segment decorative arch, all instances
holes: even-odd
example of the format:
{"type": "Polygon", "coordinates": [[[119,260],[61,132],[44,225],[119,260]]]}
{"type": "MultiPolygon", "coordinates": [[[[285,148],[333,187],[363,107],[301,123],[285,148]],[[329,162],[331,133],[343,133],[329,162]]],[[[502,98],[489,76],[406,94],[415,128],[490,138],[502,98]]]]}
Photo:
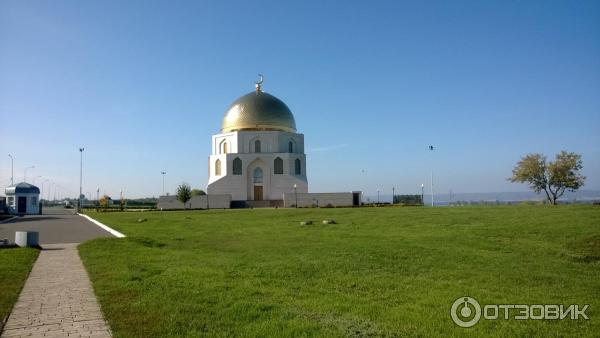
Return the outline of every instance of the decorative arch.
{"type": "Polygon", "coordinates": [[[242,175],[242,160],[238,157],[236,157],[233,161],[233,175],[242,175]]]}
{"type": "Polygon", "coordinates": [[[221,163],[220,159],[217,159],[215,163],[215,175],[217,176],[221,176],[221,163]]]}
{"type": "Polygon", "coordinates": [[[219,144],[219,153],[223,154],[227,154],[229,149],[228,150],[228,145],[227,140],[222,140],[219,144]]]}
{"type": "Polygon", "coordinates": [[[263,172],[261,168],[260,167],[256,167],[253,172],[253,182],[256,183],[263,183],[263,172]]]}
{"type": "Polygon", "coordinates": [[[302,167],[301,160],[297,158],[296,160],[295,158],[295,175],[301,175],[302,173],[302,167]]]}
{"type": "Polygon", "coordinates": [[[255,159],[244,162],[244,175],[246,176],[247,192],[247,200],[263,200],[271,198],[270,191],[272,174],[273,170],[272,166],[273,164],[272,160],[264,161],[266,160],[257,156],[255,159]]]}
{"type": "Polygon", "coordinates": [[[274,174],[283,174],[283,161],[280,157],[276,157],[274,161],[274,174]]]}
{"type": "Polygon", "coordinates": [[[294,145],[292,141],[290,140],[288,144],[288,152],[290,153],[294,153],[294,145]]]}

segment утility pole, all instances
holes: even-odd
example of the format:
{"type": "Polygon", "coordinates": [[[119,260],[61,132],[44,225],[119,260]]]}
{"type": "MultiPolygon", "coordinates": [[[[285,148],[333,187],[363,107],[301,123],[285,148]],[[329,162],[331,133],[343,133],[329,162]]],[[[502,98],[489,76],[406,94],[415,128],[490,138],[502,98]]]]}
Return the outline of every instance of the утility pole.
{"type": "Polygon", "coordinates": [[[434,204],[434,196],[433,179],[433,168],[431,171],[431,205],[433,208],[434,204]]]}
{"type": "Polygon", "coordinates": [[[80,186],[78,200],[78,212],[81,212],[82,196],[82,155],[84,150],[83,146],[82,148],[79,148],[80,154],[80,186]]]}
{"type": "MultiPolygon", "coordinates": [[[[433,208],[434,204],[434,189],[433,172],[433,165],[432,163],[431,176],[431,205],[433,208]]],[[[433,145],[430,145],[429,148],[430,151],[432,151],[435,149],[433,145]]]]}
{"type": "Polygon", "coordinates": [[[10,154],[7,155],[11,158],[11,186],[14,185],[14,160],[12,155],[10,154]]]}

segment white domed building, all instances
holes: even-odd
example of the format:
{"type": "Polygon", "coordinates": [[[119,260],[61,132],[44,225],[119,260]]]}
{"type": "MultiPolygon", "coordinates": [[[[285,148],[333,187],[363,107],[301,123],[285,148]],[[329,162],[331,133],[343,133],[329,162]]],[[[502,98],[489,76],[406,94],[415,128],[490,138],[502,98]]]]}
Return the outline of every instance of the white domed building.
{"type": "Polygon", "coordinates": [[[212,136],[212,148],[208,163],[209,175],[207,193],[211,195],[230,194],[232,201],[271,201],[270,205],[281,205],[285,194],[300,194],[308,192],[308,186],[306,168],[306,156],[304,152],[304,135],[297,132],[294,116],[286,104],[274,96],[262,91],[261,81],[256,83],[256,90],[241,97],[234,101],[227,110],[223,119],[220,133],[212,136]]]}

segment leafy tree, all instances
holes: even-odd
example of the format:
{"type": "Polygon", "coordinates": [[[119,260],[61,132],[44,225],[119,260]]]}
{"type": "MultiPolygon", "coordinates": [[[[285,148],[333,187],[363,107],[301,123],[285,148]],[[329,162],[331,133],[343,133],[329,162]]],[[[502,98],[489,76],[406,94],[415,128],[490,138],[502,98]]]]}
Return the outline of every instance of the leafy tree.
{"type": "Polygon", "coordinates": [[[530,188],[537,193],[544,191],[548,200],[551,204],[555,205],[558,198],[562,196],[566,190],[571,191],[575,191],[584,185],[585,177],[578,172],[582,169],[582,164],[581,155],[571,152],[561,151],[555,158],[555,162],[547,162],[545,156],[540,154],[529,154],[523,157],[517,164],[512,171],[513,175],[508,179],[513,182],[528,183],[530,188]]]}
{"type": "Polygon", "coordinates": [[[182,183],[177,187],[176,196],[177,200],[183,203],[184,205],[184,209],[186,209],[186,203],[190,200],[192,195],[191,193],[191,189],[190,185],[186,183],[182,183]]]}
{"type": "Polygon", "coordinates": [[[393,198],[393,204],[414,205],[422,205],[422,197],[419,193],[419,195],[394,195],[393,198]]]}
{"type": "Polygon", "coordinates": [[[100,207],[104,208],[108,208],[111,200],[109,196],[105,195],[103,195],[100,199],[99,201],[100,207]]]}
{"type": "Polygon", "coordinates": [[[199,196],[206,195],[206,194],[203,190],[197,189],[192,189],[191,192],[191,196],[199,196]]]}

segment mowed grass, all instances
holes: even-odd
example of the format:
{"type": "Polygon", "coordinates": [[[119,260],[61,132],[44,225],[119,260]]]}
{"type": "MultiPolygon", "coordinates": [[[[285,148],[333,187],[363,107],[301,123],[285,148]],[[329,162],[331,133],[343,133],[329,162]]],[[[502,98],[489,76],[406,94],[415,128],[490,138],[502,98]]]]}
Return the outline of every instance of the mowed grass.
{"type": "Polygon", "coordinates": [[[0,249],[0,331],[5,320],[4,319],[8,317],[28,276],[32,266],[39,254],[39,250],[30,248],[11,248],[9,249],[0,249]]]}
{"type": "Polygon", "coordinates": [[[424,336],[597,336],[600,330],[600,206],[500,206],[496,207],[408,208],[223,210],[176,212],[110,213],[90,214],[95,218],[128,235],[123,239],[97,239],[80,245],[80,254],[89,273],[103,310],[116,337],[275,336],[424,336]],[[460,328],[451,321],[450,306],[457,298],[466,294],[486,304],[591,304],[586,312],[590,320],[482,320],[472,328],[460,328]],[[334,218],[339,224],[322,225],[320,220],[334,218]],[[302,220],[317,221],[313,226],[299,226],[302,220]]]}

